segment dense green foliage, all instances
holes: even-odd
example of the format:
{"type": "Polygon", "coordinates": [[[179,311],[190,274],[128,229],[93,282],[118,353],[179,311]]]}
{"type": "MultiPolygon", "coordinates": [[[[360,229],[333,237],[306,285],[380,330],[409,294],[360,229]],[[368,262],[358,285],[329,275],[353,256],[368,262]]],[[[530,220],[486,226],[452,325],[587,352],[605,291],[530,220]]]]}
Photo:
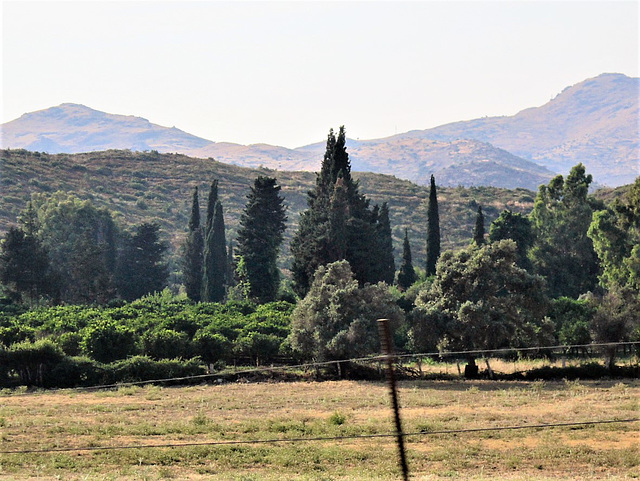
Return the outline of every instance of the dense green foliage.
{"type": "Polygon", "coordinates": [[[495,242],[506,239],[510,239],[517,243],[517,265],[527,270],[531,270],[532,266],[528,256],[528,250],[532,247],[534,240],[534,236],[530,221],[527,217],[519,213],[515,213],[508,209],[503,211],[500,215],[491,225],[489,235],[489,242],[495,242]]]}
{"type": "Polygon", "coordinates": [[[378,329],[375,321],[380,318],[388,318],[396,329],[403,321],[404,315],[397,305],[386,284],[382,283],[360,287],[347,261],[342,260],[319,268],[308,294],[296,307],[292,315],[291,346],[305,358],[322,361],[336,359],[344,359],[379,352],[378,329]]]}
{"type": "Polygon", "coordinates": [[[547,309],[547,300],[544,294],[542,278],[531,274],[516,266],[516,246],[513,241],[505,240],[479,247],[473,246],[455,253],[445,252],[441,258],[434,282],[421,291],[416,301],[417,310],[413,315],[412,335],[416,348],[432,350],[436,347],[448,350],[481,349],[492,349],[515,346],[544,345],[550,341],[553,330],[543,319],[547,309]]]}
{"type": "Polygon", "coordinates": [[[530,254],[533,262],[535,272],[545,277],[550,295],[554,297],[566,296],[574,298],[593,289],[597,283],[598,259],[591,240],[587,235],[593,212],[602,205],[587,193],[593,177],[586,174],[583,164],[577,164],[571,171],[565,180],[561,175],[557,176],[547,185],[541,185],[530,217],[535,236],[534,245],[530,254]]]}
{"type": "Polygon", "coordinates": [[[275,301],[280,283],[280,275],[277,263],[278,253],[283,240],[283,235],[286,220],[284,200],[279,193],[281,189],[275,178],[258,177],[247,198],[247,203],[240,220],[237,239],[237,254],[243,258],[246,265],[246,278],[249,285],[249,296],[261,303],[275,301]]]}

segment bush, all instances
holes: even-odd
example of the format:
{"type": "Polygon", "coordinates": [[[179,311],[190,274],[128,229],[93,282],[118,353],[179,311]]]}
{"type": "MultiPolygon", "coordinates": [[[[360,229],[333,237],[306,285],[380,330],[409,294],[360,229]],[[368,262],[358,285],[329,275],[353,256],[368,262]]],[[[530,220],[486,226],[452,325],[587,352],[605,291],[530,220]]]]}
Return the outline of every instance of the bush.
{"type": "Polygon", "coordinates": [[[45,379],[45,387],[52,388],[69,388],[81,386],[94,386],[103,384],[105,376],[105,369],[103,365],[86,357],[66,357],[53,368],[45,379]]]}
{"type": "Polygon", "coordinates": [[[64,359],[64,354],[60,348],[50,340],[41,340],[36,342],[26,341],[12,345],[9,349],[5,351],[5,360],[7,368],[16,372],[18,375],[22,384],[29,385],[44,386],[44,381],[50,371],[64,359]]]}
{"type": "Polygon", "coordinates": [[[154,359],[165,359],[184,358],[188,357],[188,350],[189,344],[187,334],[168,329],[155,329],[145,333],[140,339],[143,354],[154,359]]]}
{"type": "Polygon", "coordinates": [[[216,362],[229,359],[231,352],[231,343],[224,335],[206,330],[202,329],[197,332],[193,339],[193,345],[195,354],[202,358],[207,364],[215,364],[216,362]]]}
{"type": "Polygon", "coordinates": [[[84,329],[81,346],[84,353],[97,361],[106,363],[125,358],[135,352],[135,339],[133,333],[124,327],[112,321],[102,320],[97,323],[91,325],[84,329]]]}
{"type": "Polygon", "coordinates": [[[115,362],[105,366],[105,374],[104,378],[105,384],[112,384],[120,382],[133,382],[166,379],[200,375],[205,374],[199,358],[195,358],[187,360],[163,360],[157,361],[145,356],[135,356],[128,359],[115,362]]]}

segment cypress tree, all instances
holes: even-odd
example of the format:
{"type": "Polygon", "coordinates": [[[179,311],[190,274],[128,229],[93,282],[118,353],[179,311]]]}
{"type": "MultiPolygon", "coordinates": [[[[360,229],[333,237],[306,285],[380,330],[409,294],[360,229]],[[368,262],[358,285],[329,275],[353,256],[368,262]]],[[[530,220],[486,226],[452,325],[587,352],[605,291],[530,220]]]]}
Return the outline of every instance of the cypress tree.
{"type": "Polygon", "coordinates": [[[202,292],[202,300],[206,302],[221,302],[224,300],[227,282],[227,255],[226,248],[225,229],[222,205],[218,200],[214,208],[214,213],[211,224],[211,228],[207,234],[205,242],[204,257],[202,292]]]}
{"type": "Polygon", "coordinates": [[[210,228],[211,230],[215,210],[215,206],[218,201],[218,180],[214,179],[211,185],[208,199],[207,208],[205,227],[205,237],[208,235],[210,228]]]}
{"type": "Polygon", "coordinates": [[[405,233],[403,245],[402,263],[398,275],[397,282],[398,288],[403,292],[416,282],[417,278],[412,262],[412,257],[408,234],[408,229],[405,229],[405,233]]]}
{"type": "Polygon", "coordinates": [[[203,271],[203,262],[204,240],[203,232],[200,223],[200,212],[198,196],[198,189],[196,185],[194,190],[192,204],[191,215],[189,220],[187,236],[184,245],[183,270],[183,274],[185,290],[188,298],[195,302],[199,302],[201,298],[203,271]]]}
{"type": "Polygon", "coordinates": [[[277,183],[277,179],[261,176],[256,179],[247,198],[248,200],[240,219],[240,226],[237,239],[239,256],[244,258],[250,290],[250,296],[262,304],[276,299],[280,281],[280,275],[277,265],[277,259],[280,247],[282,243],[286,220],[284,200],[280,195],[281,188],[277,183]]]}
{"type": "Polygon", "coordinates": [[[319,266],[343,259],[348,261],[356,278],[361,284],[381,281],[379,263],[381,258],[376,231],[377,218],[369,207],[369,200],[358,191],[358,183],[352,179],[350,162],[346,148],[346,136],[344,127],[341,127],[337,136],[330,129],[321,171],[317,176],[315,189],[308,193],[308,209],[301,214],[298,229],[292,240],[291,251],[293,255],[292,274],[295,289],[300,296],[304,296],[310,287],[315,271],[319,266]]]}
{"type": "Polygon", "coordinates": [[[484,217],[481,206],[478,207],[473,235],[473,243],[477,246],[482,246],[485,242],[485,238],[484,217]]]}
{"type": "Polygon", "coordinates": [[[385,201],[380,208],[377,220],[377,238],[379,246],[380,258],[380,279],[390,285],[393,284],[395,273],[395,262],[393,252],[392,233],[390,224],[388,204],[385,201]]]}
{"type": "Polygon", "coordinates": [[[426,257],[426,276],[435,275],[437,262],[440,255],[440,238],[439,215],[436,189],[435,178],[431,174],[430,185],[430,191],[427,214],[427,234],[426,257]]]}

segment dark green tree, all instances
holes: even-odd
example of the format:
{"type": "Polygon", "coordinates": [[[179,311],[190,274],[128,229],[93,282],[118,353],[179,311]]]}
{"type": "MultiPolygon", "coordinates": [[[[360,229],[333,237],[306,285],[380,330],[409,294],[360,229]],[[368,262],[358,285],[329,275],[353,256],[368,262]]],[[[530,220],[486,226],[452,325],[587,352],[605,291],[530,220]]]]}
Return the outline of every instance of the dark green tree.
{"type": "Polygon", "coordinates": [[[588,196],[588,189],[593,177],[585,174],[585,168],[581,163],[572,168],[566,180],[560,175],[551,180],[549,184],[540,186],[530,218],[535,235],[535,242],[531,255],[535,272],[545,277],[550,295],[555,298],[562,296],[576,298],[581,294],[591,291],[596,285],[598,280],[599,262],[591,239],[586,235],[592,220],[592,212],[600,206],[594,199],[588,196]]]}
{"type": "Polygon", "coordinates": [[[193,195],[191,215],[189,220],[187,236],[183,248],[183,280],[187,297],[194,302],[199,302],[201,298],[203,274],[204,250],[204,240],[203,231],[200,221],[200,210],[198,196],[198,189],[196,185],[193,195]]]}
{"type": "Polygon", "coordinates": [[[237,253],[245,259],[248,280],[250,287],[250,297],[255,299],[260,303],[270,302],[276,299],[280,282],[280,273],[276,263],[280,247],[282,243],[286,220],[284,200],[280,195],[281,188],[277,183],[277,179],[261,176],[256,179],[247,198],[247,203],[241,216],[237,239],[237,253]]]}
{"type": "MultiPolygon", "coordinates": [[[[416,301],[416,311],[414,315],[414,332],[436,339],[439,348],[450,350],[477,350],[545,344],[553,341],[553,327],[544,318],[548,303],[544,290],[544,280],[539,276],[532,275],[515,265],[516,245],[512,240],[504,240],[492,244],[465,249],[454,254],[450,252],[443,254],[433,283],[420,292],[416,301]]],[[[475,366],[475,356],[471,355],[468,362],[471,367],[475,366]]],[[[416,335],[416,346],[424,343],[419,342],[416,335]]]]}
{"type": "Polygon", "coordinates": [[[500,215],[490,226],[489,239],[491,243],[506,239],[510,239],[516,242],[517,248],[517,266],[531,271],[532,265],[528,257],[528,250],[532,247],[534,240],[534,234],[529,219],[521,214],[506,209],[500,215]]]}
{"type": "Polygon", "coordinates": [[[426,276],[435,275],[437,262],[440,255],[440,244],[441,240],[440,235],[439,214],[435,178],[431,174],[430,185],[430,191],[427,212],[427,234],[426,257],[426,276]]]}
{"type": "Polygon", "coordinates": [[[205,242],[202,293],[202,300],[206,302],[222,302],[225,296],[227,283],[226,280],[228,271],[226,245],[225,228],[222,205],[218,200],[215,205],[211,228],[207,234],[205,242]]]}
{"type": "Polygon", "coordinates": [[[377,218],[376,231],[377,234],[378,248],[381,258],[378,264],[380,268],[379,279],[392,286],[395,276],[395,263],[393,251],[393,244],[392,233],[389,216],[389,210],[387,202],[384,202],[380,208],[377,218]]]}
{"type": "Polygon", "coordinates": [[[301,214],[298,227],[291,244],[291,251],[293,255],[292,275],[296,292],[303,297],[309,288],[317,267],[342,259],[348,260],[356,278],[361,284],[380,281],[381,270],[378,264],[382,258],[380,254],[376,231],[377,217],[369,207],[369,200],[358,191],[358,184],[351,176],[351,168],[346,148],[346,134],[343,126],[336,137],[332,129],[328,136],[325,153],[320,173],[316,176],[316,186],[308,195],[308,209],[301,214]]]}
{"type": "Polygon", "coordinates": [[[602,269],[599,277],[601,286],[607,289],[618,287],[622,288],[627,287],[640,293],[640,177],[638,177],[623,199],[615,201],[613,205],[609,208],[594,212],[588,235],[592,242],[600,262],[602,269]]]}
{"type": "Polygon", "coordinates": [[[482,246],[485,242],[484,215],[482,211],[482,208],[479,204],[473,233],[473,243],[477,246],[482,246]]]}
{"type": "MultiPolygon", "coordinates": [[[[320,361],[342,359],[374,353],[380,349],[376,322],[376,318],[388,318],[397,328],[404,319],[403,312],[397,305],[393,296],[386,285],[382,283],[360,287],[351,270],[347,261],[342,260],[319,268],[309,293],[294,309],[291,320],[291,333],[290,338],[292,347],[306,359],[320,361]]],[[[345,365],[338,365],[339,374],[344,374],[345,365]]]]}
{"type": "Polygon", "coordinates": [[[67,303],[103,303],[115,297],[115,275],[117,256],[117,248],[121,234],[108,210],[95,207],[89,200],[81,200],[71,193],[57,192],[51,195],[35,195],[33,199],[33,207],[37,213],[38,223],[37,237],[49,254],[50,264],[54,272],[56,287],[60,295],[60,300],[67,303]]]}
{"type": "Polygon", "coordinates": [[[208,198],[205,225],[205,239],[213,225],[213,221],[215,213],[215,206],[218,201],[218,180],[214,179],[211,184],[208,198]]]}
{"type": "Polygon", "coordinates": [[[167,285],[168,273],[168,267],[163,258],[168,247],[160,238],[160,226],[156,223],[143,223],[135,228],[133,235],[126,240],[124,248],[119,260],[118,277],[118,290],[121,297],[126,300],[131,301],[154,292],[159,292],[167,285]]]}
{"type": "Polygon", "coordinates": [[[0,244],[0,282],[8,289],[8,293],[17,301],[36,301],[41,297],[51,294],[50,269],[48,255],[37,238],[16,227],[11,227],[0,244]]]}
{"type": "Polygon", "coordinates": [[[412,262],[412,257],[408,234],[408,229],[405,229],[405,233],[403,247],[402,263],[399,270],[397,280],[397,287],[403,292],[416,282],[417,278],[412,262]]]}

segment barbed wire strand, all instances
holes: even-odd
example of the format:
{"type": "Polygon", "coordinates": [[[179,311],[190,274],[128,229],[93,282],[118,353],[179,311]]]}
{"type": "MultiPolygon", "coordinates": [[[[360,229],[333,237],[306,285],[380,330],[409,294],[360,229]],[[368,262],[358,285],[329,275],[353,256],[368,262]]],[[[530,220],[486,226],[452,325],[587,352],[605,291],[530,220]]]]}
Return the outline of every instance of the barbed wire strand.
{"type": "MultiPolygon", "coordinates": [[[[34,395],[44,393],[73,392],[87,392],[154,384],[212,379],[221,379],[225,377],[283,371],[308,369],[352,362],[381,362],[385,361],[385,356],[376,355],[362,357],[288,365],[259,367],[248,369],[224,371],[206,374],[125,382],[92,386],[81,386],[70,388],[56,388],[43,391],[31,391],[11,394],[12,397],[34,395]]],[[[394,354],[394,359],[402,359],[424,357],[438,357],[442,358],[475,355],[486,356],[491,354],[502,353],[513,353],[522,352],[578,349],[640,345],[640,341],[629,341],[627,342],[595,343],[590,344],[572,345],[541,346],[521,348],[506,348],[486,350],[469,350],[438,352],[427,352],[411,354],[394,354]]]]}
{"type": "MultiPolygon", "coordinates": [[[[381,433],[379,434],[354,435],[319,437],[310,437],[267,439],[213,441],[186,443],[151,444],[141,445],[92,446],[84,447],[74,447],[39,449],[0,451],[2,455],[36,454],[67,452],[121,450],[159,448],[172,448],[206,446],[244,445],[251,444],[263,444],[292,443],[322,441],[342,441],[346,440],[397,437],[398,433],[381,433]]],[[[560,427],[572,427],[596,425],[619,423],[632,423],[640,421],[640,418],[603,420],[575,422],[556,423],[495,427],[458,429],[452,430],[425,431],[402,433],[403,437],[442,435],[514,430],[533,429],[546,429],[560,427]]]]}

